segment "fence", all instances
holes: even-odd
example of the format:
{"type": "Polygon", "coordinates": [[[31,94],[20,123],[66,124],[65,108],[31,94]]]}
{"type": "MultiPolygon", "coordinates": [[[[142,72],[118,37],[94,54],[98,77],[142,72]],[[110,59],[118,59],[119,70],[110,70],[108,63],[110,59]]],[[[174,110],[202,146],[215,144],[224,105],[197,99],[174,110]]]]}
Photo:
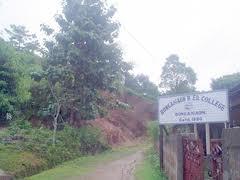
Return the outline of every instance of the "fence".
{"type": "Polygon", "coordinates": [[[240,180],[240,139],[239,141],[240,135],[240,128],[234,128],[230,129],[224,129],[223,132],[223,174],[224,180],[240,180]]]}
{"type": "MultiPolygon", "coordinates": [[[[163,139],[163,167],[166,174],[169,180],[192,180],[190,179],[203,180],[204,178],[204,153],[203,146],[201,140],[197,140],[191,137],[182,136],[181,134],[175,134],[173,135],[165,136],[163,139]]],[[[215,180],[240,180],[240,139],[239,141],[240,133],[240,128],[234,128],[230,129],[223,129],[223,135],[221,140],[211,140],[211,159],[210,163],[211,169],[211,178],[215,180]]]]}
{"type": "Polygon", "coordinates": [[[184,137],[186,138],[183,138],[183,147],[184,165],[183,163],[184,169],[183,174],[184,180],[204,180],[204,154],[203,145],[200,139],[193,139],[188,137],[184,137]]]}
{"type": "Polygon", "coordinates": [[[165,136],[163,140],[163,165],[165,172],[168,177],[169,180],[183,180],[183,155],[182,136],[180,135],[168,135],[170,136],[165,136]]]}

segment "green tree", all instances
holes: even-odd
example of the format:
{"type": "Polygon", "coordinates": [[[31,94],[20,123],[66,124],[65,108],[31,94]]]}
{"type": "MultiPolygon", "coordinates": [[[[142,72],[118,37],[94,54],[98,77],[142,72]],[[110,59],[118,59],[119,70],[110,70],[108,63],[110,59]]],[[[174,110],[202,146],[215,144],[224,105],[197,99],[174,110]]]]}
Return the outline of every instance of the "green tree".
{"type": "Polygon", "coordinates": [[[142,93],[148,95],[148,96],[157,97],[159,94],[158,88],[154,83],[150,81],[148,76],[141,74],[139,75],[137,75],[136,78],[138,84],[140,85],[142,93]]]}
{"type": "MultiPolygon", "coordinates": [[[[54,38],[54,41],[46,41],[45,44],[47,51],[45,55],[47,60],[44,66],[45,76],[46,79],[54,91],[54,94],[59,94],[58,99],[60,99],[61,109],[61,114],[63,114],[72,121],[71,117],[75,116],[75,119],[92,119],[101,114],[101,109],[104,104],[99,92],[102,90],[115,90],[116,81],[121,80],[125,69],[125,64],[122,60],[122,52],[115,40],[118,35],[119,23],[113,20],[113,16],[115,13],[115,8],[108,6],[104,1],[98,0],[64,0],[63,5],[63,13],[57,16],[56,20],[59,25],[60,29],[59,33],[53,34],[54,32],[49,27],[42,25],[42,29],[45,30],[46,34],[54,38]]],[[[59,102],[52,96],[52,102],[59,104],[59,102]]]]}
{"type": "Polygon", "coordinates": [[[19,51],[23,51],[34,52],[39,50],[39,45],[40,47],[36,34],[32,34],[27,30],[25,26],[20,25],[16,25],[12,24],[9,29],[6,28],[5,30],[8,36],[9,41],[13,47],[17,49],[19,51]]]}
{"type": "Polygon", "coordinates": [[[158,88],[154,83],[149,80],[149,77],[143,74],[142,74],[135,76],[129,73],[128,72],[125,76],[125,87],[131,89],[137,93],[141,94],[145,96],[153,98],[157,98],[157,97],[159,94],[158,88]]]}
{"type": "Polygon", "coordinates": [[[9,43],[0,38],[0,84],[1,108],[0,106],[1,115],[0,119],[4,122],[7,122],[5,117],[7,113],[15,114],[16,112],[21,110],[25,111],[25,109],[21,109],[26,102],[31,99],[31,94],[30,89],[33,82],[31,76],[33,72],[40,71],[41,69],[40,57],[36,56],[36,55],[20,51],[16,51],[9,43]]]}
{"type": "Polygon", "coordinates": [[[0,122],[4,124],[7,120],[7,113],[11,113],[12,114],[14,110],[14,105],[16,101],[15,96],[16,98],[16,90],[17,84],[16,79],[15,72],[12,66],[12,58],[13,58],[12,54],[14,53],[12,49],[1,39],[0,40],[0,122]]]}
{"type": "Polygon", "coordinates": [[[187,67],[186,64],[182,63],[179,61],[179,57],[176,55],[170,55],[167,59],[166,63],[165,64],[162,69],[161,80],[161,82],[159,86],[163,91],[169,94],[180,93],[190,92],[195,90],[195,85],[197,78],[196,79],[196,74],[192,68],[191,67],[187,67]]]}
{"type": "Polygon", "coordinates": [[[225,75],[224,76],[214,79],[212,79],[211,86],[211,87],[213,90],[222,89],[230,89],[239,84],[240,84],[240,73],[233,73],[235,74],[225,75]]]}

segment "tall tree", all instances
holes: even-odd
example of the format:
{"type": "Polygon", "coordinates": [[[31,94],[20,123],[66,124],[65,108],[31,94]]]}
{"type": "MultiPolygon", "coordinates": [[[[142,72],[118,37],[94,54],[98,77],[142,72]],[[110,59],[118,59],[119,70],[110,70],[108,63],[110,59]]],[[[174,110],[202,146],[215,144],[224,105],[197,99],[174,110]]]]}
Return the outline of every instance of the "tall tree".
{"type": "MultiPolygon", "coordinates": [[[[116,43],[115,39],[118,35],[119,23],[114,21],[113,17],[116,11],[114,7],[109,7],[103,0],[63,0],[63,10],[62,14],[57,16],[56,20],[59,25],[60,29],[59,33],[53,34],[54,40],[46,42],[47,54],[46,53],[47,62],[45,66],[45,70],[47,79],[53,88],[54,90],[57,85],[61,91],[61,99],[67,99],[69,103],[62,103],[61,109],[70,109],[75,111],[74,114],[78,116],[78,119],[91,119],[100,114],[101,98],[99,91],[104,90],[114,89],[114,84],[117,79],[121,79],[122,75],[125,70],[125,66],[122,60],[122,54],[121,50],[116,43]]],[[[47,30],[46,34],[51,35],[52,31],[46,26],[42,26],[42,29],[47,30]]]]}
{"type": "Polygon", "coordinates": [[[195,85],[197,78],[196,79],[196,74],[192,68],[187,66],[179,61],[179,57],[176,55],[171,55],[165,60],[167,60],[165,64],[162,69],[161,80],[161,82],[159,86],[163,91],[169,94],[180,93],[190,92],[195,90],[195,85]]]}
{"type": "Polygon", "coordinates": [[[5,30],[7,33],[9,40],[9,41],[12,45],[14,47],[19,51],[24,51],[33,52],[39,50],[39,43],[36,34],[32,34],[27,30],[25,26],[20,25],[16,25],[12,24],[9,29],[6,28],[5,30]]]}
{"type": "Polygon", "coordinates": [[[235,74],[225,75],[224,76],[214,79],[212,79],[211,86],[211,87],[213,90],[222,89],[230,89],[239,84],[240,84],[240,73],[233,73],[235,74]]]}

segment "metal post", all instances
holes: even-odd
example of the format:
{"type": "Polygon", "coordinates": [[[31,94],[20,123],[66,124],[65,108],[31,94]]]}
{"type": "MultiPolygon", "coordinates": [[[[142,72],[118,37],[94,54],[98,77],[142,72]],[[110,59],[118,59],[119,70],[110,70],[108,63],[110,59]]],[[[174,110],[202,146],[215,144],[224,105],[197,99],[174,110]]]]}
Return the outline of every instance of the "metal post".
{"type": "Polygon", "coordinates": [[[161,125],[159,125],[159,131],[160,129],[159,136],[159,156],[160,164],[160,168],[162,171],[164,167],[163,164],[163,126],[161,125]]]}
{"type": "Polygon", "coordinates": [[[210,153],[210,124],[208,123],[205,124],[206,138],[206,151],[207,155],[210,155],[211,151],[210,153]]]}
{"type": "Polygon", "coordinates": [[[194,131],[195,139],[198,139],[198,135],[197,124],[194,124],[194,131]]]}

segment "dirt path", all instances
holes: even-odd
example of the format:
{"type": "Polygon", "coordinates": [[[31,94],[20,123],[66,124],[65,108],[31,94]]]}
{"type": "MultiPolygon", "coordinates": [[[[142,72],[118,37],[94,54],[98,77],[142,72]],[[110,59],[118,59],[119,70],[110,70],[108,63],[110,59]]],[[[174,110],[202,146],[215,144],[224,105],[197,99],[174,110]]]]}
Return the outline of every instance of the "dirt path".
{"type": "Polygon", "coordinates": [[[134,170],[136,166],[143,158],[143,153],[140,151],[134,154],[123,158],[118,160],[113,161],[107,164],[102,164],[102,165],[97,167],[97,169],[93,172],[83,177],[75,178],[71,180],[134,180],[134,170]]]}

